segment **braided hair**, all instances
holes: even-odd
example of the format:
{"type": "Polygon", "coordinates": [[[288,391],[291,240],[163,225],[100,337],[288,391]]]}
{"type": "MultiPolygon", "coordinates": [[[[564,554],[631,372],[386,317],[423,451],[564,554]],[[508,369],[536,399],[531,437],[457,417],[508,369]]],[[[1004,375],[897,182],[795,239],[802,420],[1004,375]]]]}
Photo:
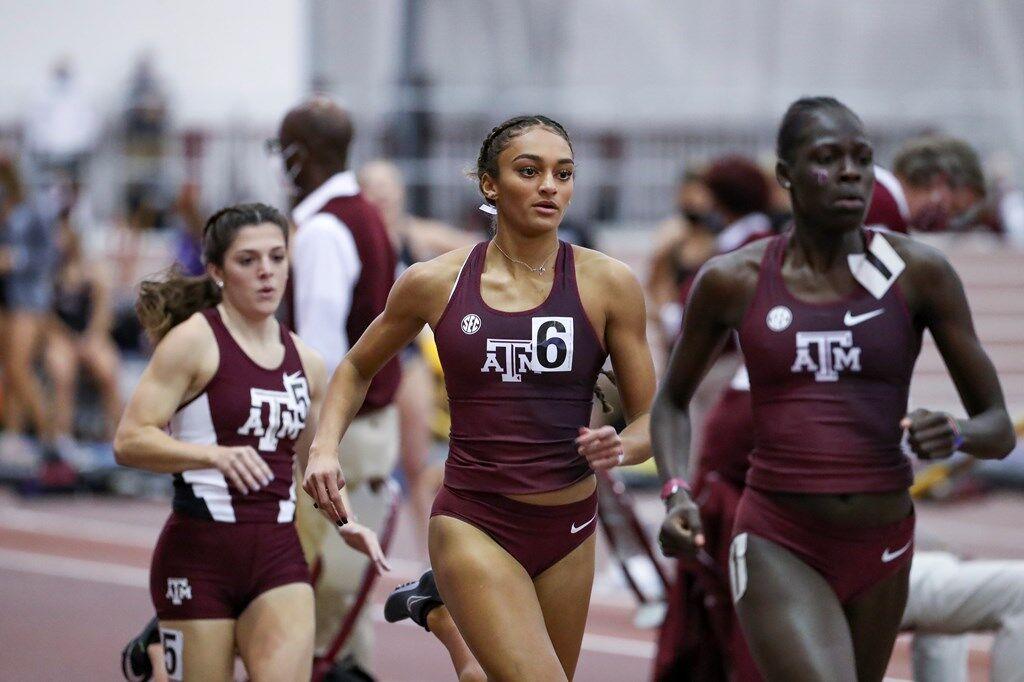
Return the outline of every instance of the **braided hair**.
{"type": "MultiPolygon", "coordinates": [[[[566,130],[560,123],[546,116],[540,115],[524,115],[510,118],[492,129],[482,143],[478,156],[476,171],[472,174],[476,179],[482,195],[482,179],[485,173],[493,179],[498,177],[499,169],[497,160],[500,153],[506,149],[512,139],[524,133],[531,128],[539,126],[547,129],[563,138],[572,150],[572,143],[566,130]]],[[[494,203],[484,195],[485,201],[490,204],[494,203]]]]}

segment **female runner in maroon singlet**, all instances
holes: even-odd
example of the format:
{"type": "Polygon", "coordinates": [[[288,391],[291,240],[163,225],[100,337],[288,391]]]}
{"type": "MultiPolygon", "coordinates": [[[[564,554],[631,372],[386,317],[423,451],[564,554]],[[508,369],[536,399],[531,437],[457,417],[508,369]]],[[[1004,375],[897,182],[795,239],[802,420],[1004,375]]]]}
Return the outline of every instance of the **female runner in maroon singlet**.
{"type": "MultiPolygon", "coordinates": [[[[294,527],[295,491],[292,472],[296,450],[302,461],[326,382],[323,359],[274,319],[288,276],[287,221],[277,210],[259,203],[226,208],[210,217],[204,232],[204,255],[209,275],[197,279],[173,275],[165,281],[143,283],[137,309],[144,325],[158,344],[116,432],[114,447],[118,463],[151,471],[174,474],[174,511],[165,525],[154,553],[150,578],[151,595],[158,617],[169,679],[232,680],[236,646],[252,679],[281,680],[308,679],[312,664],[314,620],[309,574],[294,527]]],[[[383,565],[383,558],[373,532],[352,523],[344,531],[348,542],[383,565]]]]}
{"type": "Polygon", "coordinates": [[[666,489],[667,515],[659,537],[667,556],[689,553],[704,542],[698,511],[682,483],[673,484],[690,458],[688,402],[719,347],[736,330],[750,373],[756,444],[737,515],[730,557],[730,581],[738,616],[758,668],[767,680],[880,680],[885,673],[906,599],[914,526],[910,466],[899,445],[904,428],[918,458],[948,458],[957,448],[979,457],[1000,458],[1013,449],[1014,437],[995,370],[976,337],[961,283],[942,254],[904,236],[863,229],[862,222],[873,183],[872,149],[857,115],[833,98],[806,98],[792,104],[779,130],[777,177],[793,198],[795,229],[712,260],[699,273],[686,308],[683,330],[652,412],[652,441],[666,489]],[[921,409],[905,415],[911,374],[924,328],[930,330],[952,376],[969,417],[964,419],[921,409]]]}
{"type": "Polygon", "coordinates": [[[572,677],[578,660],[593,579],[596,514],[595,469],[640,462],[650,457],[647,410],[654,391],[653,367],[645,336],[645,309],[641,286],[626,266],[597,252],[560,242],[556,231],[573,193],[573,150],[563,127],[544,116],[514,117],[494,129],[481,146],[477,172],[481,193],[497,211],[495,239],[411,266],[396,283],[385,310],[357,342],[332,377],[303,487],[324,507],[343,484],[334,452],[374,373],[427,324],[434,330],[451,404],[451,452],[446,465],[445,484],[434,503],[427,542],[438,589],[462,636],[490,680],[564,680],[572,677]],[[589,430],[593,387],[606,355],[611,356],[630,425],[619,435],[611,427],[589,430]]]}

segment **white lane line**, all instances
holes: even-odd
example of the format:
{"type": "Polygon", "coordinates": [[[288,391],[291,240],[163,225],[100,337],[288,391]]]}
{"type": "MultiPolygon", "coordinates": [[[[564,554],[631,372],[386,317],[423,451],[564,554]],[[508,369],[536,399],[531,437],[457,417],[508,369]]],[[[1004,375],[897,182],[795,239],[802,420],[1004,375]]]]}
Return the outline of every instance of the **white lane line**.
{"type": "Polygon", "coordinates": [[[0,528],[12,530],[109,543],[125,546],[152,549],[160,533],[160,528],[146,527],[135,524],[84,518],[79,517],[75,518],[56,513],[14,508],[5,508],[0,519],[0,528]]]}
{"type": "Polygon", "coordinates": [[[628,638],[584,633],[582,646],[584,650],[651,660],[655,654],[656,646],[653,642],[628,638]]]}
{"type": "MultiPolygon", "coordinates": [[[[60,557],[41,553],[7,549],[0,549],[0,570],[5,570],[144,589],[148,589],[148,570],[114,563],[60,557]]],[[[651,641],[586,633],[584,637],[582,648],[587,651],[645,659],[650,659],[654,656],[655,646],[651,641]]],[[[372,620],[383,623],[382,602],[370,604],[372,620]]]]}
{"type": "Polygon", "coordinates": [[[148,589],[148,569],[113,563],[63,557],[40,553],[8,549],[0,549],[0,569],[108,584],[148,589]]]}
{"type": "MultiPolygon", "coordinates": [[[[127,547],[151,550],[157,541],[161,528],[123,522],[83,518],[70,519],[62,513],[6,507],[0,515],[0,529],[4,529],[41,534],[49,536],[113,544],[127,547]]],[[[633,611],[636,607],[636,602],[627,596],[623,585],[616,583],[613,587],[603,584],[597,584],[591,598],[591,605],[607,608],[633,611]]],[[[392,570],[389,577],[402,582],[418,579],[427,568],[426,562],[411,559],[391,558],[392,570]]],[[[595,579],[602,580],[604,574],[599,574],[595,579]]]]}

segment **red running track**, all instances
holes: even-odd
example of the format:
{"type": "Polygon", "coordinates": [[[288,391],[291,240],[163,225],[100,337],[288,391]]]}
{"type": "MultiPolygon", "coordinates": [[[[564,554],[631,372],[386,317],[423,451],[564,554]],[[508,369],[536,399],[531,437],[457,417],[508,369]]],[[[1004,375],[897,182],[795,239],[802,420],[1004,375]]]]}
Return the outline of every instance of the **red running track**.
{"type": "MultiPolygon", "coordinates": [[[[88,497],[23,500],[0,491],[0,653],[0,680],[118,680],[119,648],[151,615],[147,577],[150,552],[168,509],[167,502],[144,502],[88,497]]],[[[599,546],[598,580],[576,679],[595,682],[649,679],[655,632],[634,628],[632,599],[612,578],[605,551],[599,546]]],[[[377,619],[375,673],[381,681],[416,682],[453,679],[447,653],[427,634],[415,626],[384,624],[378,617],[384,597],[397,583],[418,576],[421,565],[415,555],[418,544],[404,522],[395,540],[395,571],[377,586],[369,607],[377,619]]],[[[919,508],[919,527],[972,555],[1024,559],[1024,545],[1011,539],[1019,530],[1008,525],[1024,511],[1024,500],[998,497],[952,508],[919,508]]],[[[987,680],[987,639],[978,637],[972,644],[971,680],[987,680]]],[[[900,638],[888,673],[895,680],[910,679],[907,640],[900,638]]],[[[655,499],[641,499],[641,514],[654,522],[659,506],[655,499]]]]}

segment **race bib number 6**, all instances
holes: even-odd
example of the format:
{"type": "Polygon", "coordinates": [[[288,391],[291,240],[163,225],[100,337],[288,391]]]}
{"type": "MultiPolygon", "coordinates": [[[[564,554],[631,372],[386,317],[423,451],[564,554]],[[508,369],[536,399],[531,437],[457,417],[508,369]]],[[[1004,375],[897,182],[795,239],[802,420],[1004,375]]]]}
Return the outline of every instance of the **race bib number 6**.
{"type": "Polygon", "coordinates": [[[532,321],[532,335],[534,342],[534,355],[532,371],[537,373],[552,372],[568,372],[572,370],[573,347],[573,317],[534,317],[532,321]]]}

